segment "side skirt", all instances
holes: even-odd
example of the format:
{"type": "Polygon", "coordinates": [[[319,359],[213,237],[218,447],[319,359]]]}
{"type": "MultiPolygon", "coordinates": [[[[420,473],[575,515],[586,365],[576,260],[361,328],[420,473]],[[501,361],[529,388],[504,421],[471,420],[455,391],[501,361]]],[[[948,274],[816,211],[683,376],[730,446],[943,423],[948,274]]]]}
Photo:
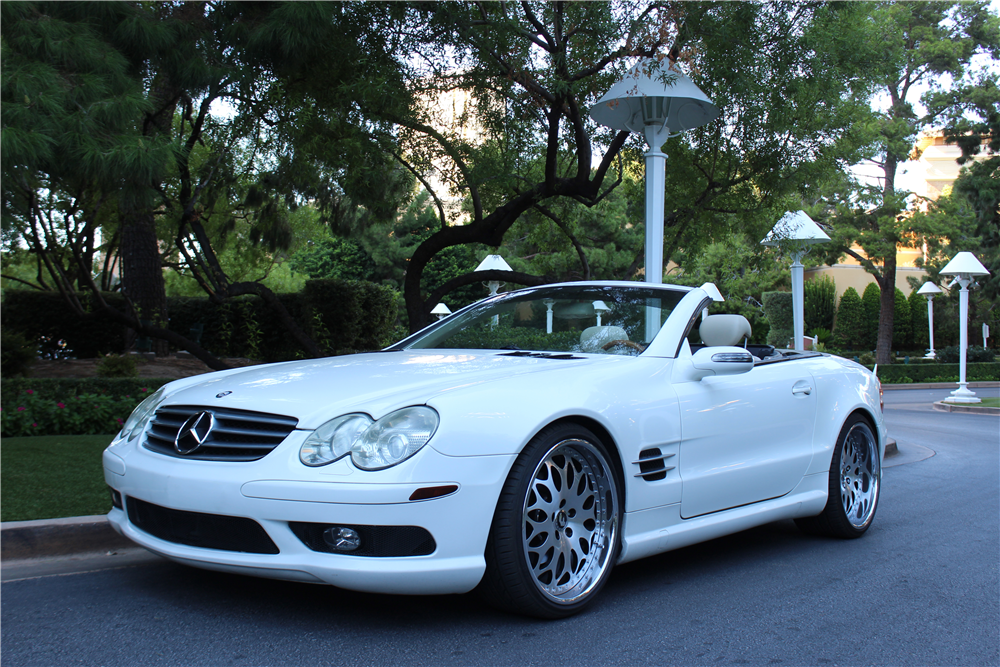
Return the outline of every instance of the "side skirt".
{"type": "Polygon", "coordinates": [[[825,508],[828,492],[828,471],[805,476],[793,491],[782,497],[684,520],[680,515],[680,502],[630,513],[624,516],[623,547],[618,562],[622,563],[680,548],[744,530],[775,521],[819,514],[825,508]]]}

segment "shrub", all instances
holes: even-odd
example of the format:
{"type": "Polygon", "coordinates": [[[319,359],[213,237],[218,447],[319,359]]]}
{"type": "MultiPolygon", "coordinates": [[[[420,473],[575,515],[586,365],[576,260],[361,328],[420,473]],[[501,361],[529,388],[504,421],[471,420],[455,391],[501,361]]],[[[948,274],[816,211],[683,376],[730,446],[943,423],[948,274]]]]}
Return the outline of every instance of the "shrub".
{"type": "Polygon", "coordinates": [[[862,340],[857,343],[863,349],[873,349],[877,346],[878,329],[879,325],[881,292],[879,286],[873,282],[867,285],[861,296],[863,317],[862,328],[862,340]]]}
{"type": "MultiPolygon", "coordinates": [[[[967,363],[988,363],[995,361],[995,355],[993,351],[979,346],[969,346],[967,349],[966,359],[967,363]]],[[[951,364],[955,364],[960,363],[960,346],[949,346],[941,350],[935,352],[938,363],[951,364]]]]}
{"type": "Polygon", "coordinates": [[[834,280],[829,275],[804,282],[804,319],[806,329],[820,328],[828,330],[833,329],[836,304],[836,286],[834,280]]]}
{"type": "Polygon", "coordinates": [[[834,330],[835,339],[839,345],[843,346],[850,350],[856,349],[864,349],[864,311],[860,295],[853,287],[849,287],[841,297],[837,312],[834,330]]]}
{"type": "Polygon", "coordinates": [[[0,436],[71,435],[90,435],[116,433],[133,409],[154,390],[149,387],[141,387],[138,393],[119,396],[105,394],[83,394],[75,395],[43,394],[41,390],[25,389],[12,396],[5,385],[4,406],[0,410],[0,436]]]}
{"type": "Polygon", "coordinates": [[[859,360],[862,365],[870,366],[874,365],[875,361],[875,355],[870,352],[865,352],[859,355],[859,360]]]}
{"type": "Polygon", "coordinates": [[[898,350],[909,348],[912,343],[912,328],[909,304],[905,296],[901,290],[896,287],[894,297],[894,308],[892,348],[898,350]]]}
{"type": "Polygon", "coordinates": [[[786,348],[794,334],[794,329],[792,309],[792,295],[788,292],[766,292],[762,296],[764,310],[770,326],[767,337],[767,344],[782,348],[786,348]]]}
{"type": "Polygon", "coordinates": [[[37,356],[36,346],[32,343],[22,334],[4,329],[0,332],[0,377],[12,377],[25,375],[37,356]]]}
{"type": "Polygon", "coordinates": [[[927,299],[918,293],[916,289],[913,290],[908,298],[908,302],[910,315],[911,335],[911,344],[914,348],[923,349],[929,349],[929,329],[927,299]]]}
{"type": "Polygon", "coordinates": [[[96,371],[98,376],[104,378],[131,378],[138,377],[138,368],[135,356],[127,355],[107,354],[97,364],[96,371]]]}

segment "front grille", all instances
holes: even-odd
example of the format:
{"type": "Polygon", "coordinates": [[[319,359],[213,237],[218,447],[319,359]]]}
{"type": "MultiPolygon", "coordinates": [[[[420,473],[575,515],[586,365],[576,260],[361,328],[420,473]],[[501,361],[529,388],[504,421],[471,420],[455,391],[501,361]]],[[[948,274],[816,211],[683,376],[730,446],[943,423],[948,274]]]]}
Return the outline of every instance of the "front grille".
{"type": "Polygon", "coordinates": [[[158,408],[150,424],[144,444],[147,449],[165,455],[182,458],[211,461],[252,461],[260,459],[277,447],[297,425],[297,418],[266,413],[211,407],[175,405],[158,408]],[[214,425],[202,445],[188,454],[180,454],[175,447],[175,441],[181,428],[189,418],[201,412],[210,413],[214,418],[214,425]]]}
{"type": "Polygon", "coordinates": [[[424,528],[415,526],[373,526],[332,524],[338,526],[355,530],[360,535],[361,543],[359,548],[350,552],[340,552],[329,546],[323,538],[323,533],[331,524],[290,522],[289,526],[293,533],[310,549],[314,551],[357,556],[380,557],[400,557],[429,555],[435,551],[436,543],[431,534],[424,528]]]}
{"type": "Polygon", "coordinates": [[[247,518],[199,513],[166,508],[134,498],[128,497],[126,503],[129,520],[136,528],[165,541],[189,546],[228,551],[264,554],[278,554],[279,550],[261,526],[253,520],[247,518]]]}

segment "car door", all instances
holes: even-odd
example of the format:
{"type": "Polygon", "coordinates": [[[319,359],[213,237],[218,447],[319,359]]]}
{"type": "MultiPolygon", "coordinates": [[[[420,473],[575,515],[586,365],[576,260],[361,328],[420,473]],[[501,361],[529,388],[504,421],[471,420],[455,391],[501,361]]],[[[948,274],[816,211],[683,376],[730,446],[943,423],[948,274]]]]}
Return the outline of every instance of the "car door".
{"type": "Polygon", "coordinates": [[[699,381],[674,384],[680,403],[682,436],[678,464],[682,485],[681,516],[689,518],[782,496],[790,492],[802,478],[812,458],[812,439],[816,414],[816,386],[807,364],[791,360],[757,365],[750,371],[741,375],[707,377],[699,381]]]}

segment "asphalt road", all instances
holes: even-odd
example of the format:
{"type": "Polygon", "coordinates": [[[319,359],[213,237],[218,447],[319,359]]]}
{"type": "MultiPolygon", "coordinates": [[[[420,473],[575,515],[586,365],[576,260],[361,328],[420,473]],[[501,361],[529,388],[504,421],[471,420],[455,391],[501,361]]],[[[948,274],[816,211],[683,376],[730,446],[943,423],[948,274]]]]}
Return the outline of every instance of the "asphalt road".
{"type": "MultiPolygon", "coordinates": [[[[872,529],[862,540],[836,541],[804,536],[786,521],[619,567],[595,607],[578,617],[548,623],[494,612],[471,595],[415,598],[350,593],[327,587],[271,581],[199,571],[149,557],[113,570],[35,576],[2,583],[0,648],[4,665],[642,665],[864,665],[997,665],[1000,661],[1000,417],[931,411],[930,402],[948,395],[942,390],[886,391],[886,418],[901,455],[886,462],[881,503],[872,529]]],[[[980,396],[997,395],[993,389],[976,391],[980,396]]]]}

